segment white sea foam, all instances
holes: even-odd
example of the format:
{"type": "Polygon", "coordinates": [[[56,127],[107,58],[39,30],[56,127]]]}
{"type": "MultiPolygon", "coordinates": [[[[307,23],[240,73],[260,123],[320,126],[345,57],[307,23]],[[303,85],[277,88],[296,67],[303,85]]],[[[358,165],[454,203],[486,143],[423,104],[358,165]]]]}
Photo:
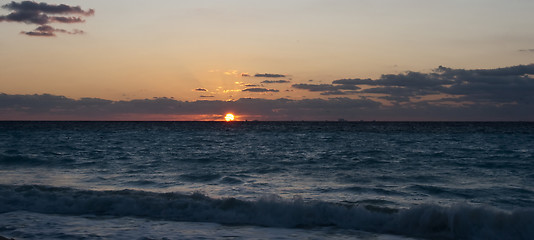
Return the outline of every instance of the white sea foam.
{"type": "Polygon", "coordinates": [[[49,240],[80,239],[91,240],[89,239],[139,240],[162,239],[196,240],[201,239],[241,239],[254,240],[258,239],[299,240],[327,239],[332,240],[410,240],[411,238],[386,234],[379,234],[347,229],[339,229],[328,227],[309,229],[262,227],[247,225],[224,225],[206,222],[184,222],[128,217],[111,218],[107,217],[77,216],[41,214],[21,211],[0,214],[0,235],[16,239],[45,239],[49,240]]]}
{"type": "Polygon", "coordinates": [[[115,217],[132,217],[172,221],[207,222],[223,224],[250,225],[269,227],[298,228],[332,227],[340,229],[361,230],[370,232],[395,234],[415,237],[453,239],[534,239],[534,209],[519,209],[509,212],[481,206],[459,205],[448,207],[433,205],[421,205],[406,209],[393,209],[370,205],[358,205],[348,206],[339,204],[317,201],[308,202],[301,199],[282,199],[276,196],[265,196],[256,201],[245,201],[232,198],[218,199],[209,197],[203,194],[157,193],[127,190],[119,191],[92,191],[40,186],[12,186],[0,185],[0,209],[2,213],[18,211],[24,211],[47,214],[108,216],[115,217]]]}
{"type": "MultiPolygon", "coordinates": [[[[178,223],[188,222],[288,229],[304,231],[323,227],[346,231],[365,231],[380,235],[410,236],[436,239],[533,239],[534,170],[534,123],[355,123],[245,122],[237,124],[184,122],[164,123],[103,122],[99,123],[67,122],[2,122],[0,128],[0,222],[9,223],[1,217],[21,212],[43,216],[42,226],[34,225],[38,229],[49,227],[47,217],[59,216],[49,224],[61,223],[63,218],[82,218],[89,215],[101,219],[132,219],[178,223]],[[208,194],[184,194],[168,192],[189,193],[199,190],[208,194]]],[[[101,235],[101,230],[93,230],[93,234],[101,235]]],[[[166,237],[156,234],[154,238],[166,237]]]]}

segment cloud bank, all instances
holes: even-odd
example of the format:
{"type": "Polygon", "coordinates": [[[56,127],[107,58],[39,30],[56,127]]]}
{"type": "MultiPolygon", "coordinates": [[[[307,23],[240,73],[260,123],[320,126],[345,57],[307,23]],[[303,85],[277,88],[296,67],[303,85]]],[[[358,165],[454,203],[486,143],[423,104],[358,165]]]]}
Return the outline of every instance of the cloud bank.
{"type": "Polygon", "coordinates": [[[476,69],[472,70],[462,69],[454,69],[441,66],[435,69],[431,73],[409,72],[398,74],[386,74],[377,79],[363,79],[357,78],[336,80],[329,84],[293,84],[293,88],[315,92],[319,92],[323,95],[350,95],[371,97],[372,96],[399,104],[406,103],[412,103],[416,100],[432,97],[436,100],[425,102],[454,102],[460,104],[487,104],[491,105],[508,104],[534,104],[534,64],[492,69],[476,69]]]}
{"type": "Polygon", "coordinates": [[[68,24],[85,22],[82,16],[93,16],[95,11],[93,9],[83,10],[78,6],[71,6],[63,4],[57,4],[59,5],[45,3],[43,2],[39,3],[32,1],[13,2],[13,1],[2,6],[2,8],[12,11],[7,15],[0,16],[0,22],[16,22],[37,25],[39,25],[35,30],[26,32],[24,31],[20,32],[29,36],[36,36],[49,37],[56,36],[55,33],[82,34],[85,32],[76,29],[72,31],[69,31],[52,27],[48,24],[55,23],[63,23],[68,24]]]}
{"type": "MultiPolygon", "coordinates": [[[[202,100],[192,101],[181,101],[169,98],[140,99],[124,101],[117,101],[95,98],[74,99],[61,96],[47,94],[23,95],[0,93],[0,120],[195,120],[204,120],[208,118],[198,116],[213,116],[212,120],[222,120],[222,116],[227,112],[233,112],[243,120],[313,120],[318,121],[344,119],[351,121],[366,120],[399,121],[534,121],[534,64],[491,69],[455,69],[440,66],[429,73],[415,72],[407,72],[399,74],[386,74],[377,79],[348,78],[335,80],[328,84],[301,83],[292,85],[292,89],[322,94],[324,98],[302,99],[298,100],[283,98],[276,99],[244,98],[230,101],[208,100],[213,95],[201,95],[202,100]]],[[[280,92],[279,90],[260,87],[249,87],[240,91],[259,94],[280,92]]],[[[205,93],[204,88],[198,88],[194,91],[205,93]]]]}
{"type": "Polygon", "coordinates": [[[244,98],[234,101],[207,100],[189,101],[181,101],[168,98],[140,99],[125,101],[114,101],[96,98],[71,99],[66,97],[47,94],[37,95],[20,95],[0,94],[0,120],[185,120],[207,120],[203,116],[215,116],[210,120],[221,120],[226,112],[233,112],[243,120],[309,120],[318,121],[344,119],[354,121],[362,120],[403,121],[534,121],[534,104],[507,104],[495,105],[479,103],[459,105],[435,104],[431,102],[419,102],[407,105],[390,106],[367,98],[351,99],[347,98],[312,99],[294,100],[282,98],[278,99],[244,98]],[[198,118],[184,117],[192,115],[199,116],[198,118]]]}

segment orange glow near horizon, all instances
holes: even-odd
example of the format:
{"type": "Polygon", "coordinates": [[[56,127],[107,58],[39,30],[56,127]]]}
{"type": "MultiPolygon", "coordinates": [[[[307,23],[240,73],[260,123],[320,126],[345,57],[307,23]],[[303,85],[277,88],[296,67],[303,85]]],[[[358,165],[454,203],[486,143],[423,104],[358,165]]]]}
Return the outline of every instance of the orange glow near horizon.
{"type": "Polygon", "coordinates": [[[228,113],[224,118],[226,122],[234,121],[235,118],[233,114],[232,113],[228,113]]]}

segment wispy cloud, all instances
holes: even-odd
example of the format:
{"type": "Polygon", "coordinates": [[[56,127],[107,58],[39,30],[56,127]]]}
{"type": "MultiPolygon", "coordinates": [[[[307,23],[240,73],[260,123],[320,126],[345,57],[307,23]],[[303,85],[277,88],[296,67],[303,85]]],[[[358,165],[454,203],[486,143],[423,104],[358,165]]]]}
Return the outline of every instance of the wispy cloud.
{"type": "Polygon", "coordinates": [[[66,31],[68,30],[54,28],[50,26],[46,25],[42,25],[38,27],[35,30],[26,32],[23,31],[20,33],[25,34],[31,36],[39,36],[50,37],[55,36],[55,32],[70,34],[82,34],[85,32],[84,31],[76,29],[72,31],[66,31]]]}
{"type": "Polygon", "coordinates": [[[71,31],[69,31],[52,27],[48,24],[55,23],[64,23],[68,24],[85,22],[84,16],[93,16],[95,11],[93,9],[85,10],[78,6],[71,6],[64,4],[50,4],[42,2],[38,3],[33,1],[13,2],[3,5],[2,8],[12,11],[7,15],[0,16],[0,22],[15,22],[38,25],[40,25],[32,31],[22,31],[21,33],[31,36],[36,36],[49,37],[56,36],[55,33],[82,34],[85,32],[76,29],[71,31]]]}
{"type": "Polygon", "coordinates": [[[241,90],[244,92],[254,92],[258,93],[263,92],[279,92],[279,90],[275,89],[271,89],[255,87],[251,87],[253,88],[248,88],[241,90]]]}
{"type": "Polygon", "coordinates": [[[197,88],[193,90],[199,92],[204,92],[209,91],[207,89],[203,88],[197,88]]]}
{"type": "Polygon", "coordinates": [[[265,84],[277,84],[286,83],[290,83],[290,81],[288,80],[265,80],[260,83],[265,84]]]}
{"type": "Polygon", "coordinates": [[[280,74],[265,73],[261,74],[257,73],[259,74],[255,74],[254,77],[258,77],[271,78],[281,78],[286,77],[286,75],[280,74]]]}

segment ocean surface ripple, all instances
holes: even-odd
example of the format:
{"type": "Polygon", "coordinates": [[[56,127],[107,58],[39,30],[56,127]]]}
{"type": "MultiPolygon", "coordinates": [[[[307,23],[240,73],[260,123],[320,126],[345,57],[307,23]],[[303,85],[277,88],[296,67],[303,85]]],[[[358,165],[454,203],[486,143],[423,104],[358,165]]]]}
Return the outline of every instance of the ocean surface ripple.
{"type": "MultiPolygon", "coordinates": [[[[22,238],[38,238],[38,234],[20,226],[31,224],[16,215],[49,219],[95,217],[101,221],[130,221],[134,218],[160,223],[179,222],[197,225],[201,223],[220,224],[224,231],[238,231],[230,226],[256,226],[271,229],[290,229],[329,237],[400,239],[407,237],[435,239],[534,239],[534,123],[420,122],[108,122],[0,122],[0,218],[12,220],[0,220],[0,235],[22,238]],[[371,236],[342,232],[354,230],[378,235],[371,236]],[[9,224],[21,221],[19,228],[9,224]]],[[[105,238],[88,226],[85,238],[94,239],[105,238]]],[[[240,231],[242,238],[252,238],[260,229],[240,231]]],[[[158,238],[174,236],[172,231],[162,230],[158,238]]],[[[46,238],[60,239],[62,229],[46,238]]],[[[217,235],[207,235],[206,238],[222,238],[217,235]]]]}

